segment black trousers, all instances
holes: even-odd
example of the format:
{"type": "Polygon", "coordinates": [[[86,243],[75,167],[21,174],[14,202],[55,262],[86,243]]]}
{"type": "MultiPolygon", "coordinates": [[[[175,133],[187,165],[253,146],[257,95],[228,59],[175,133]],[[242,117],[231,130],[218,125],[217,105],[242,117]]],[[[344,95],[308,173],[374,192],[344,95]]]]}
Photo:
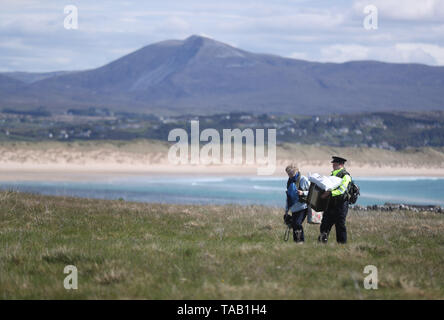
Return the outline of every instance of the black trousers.
{"type": "Polygon", "coordinates": [[[320,232],[329,234],[333,225],[335,225],[336,233],[336,239],[338,243],[347,243],[347,231],[345,223],[349,205],[347,201],[336,200],[336,201],[330,203],[326,211],[324,212],[320,227],[320,232]]]}
{"type": "Polygon", "coordinates": [[[304,232],[303,227],[302,225],[307,215],[307,209],[305,209],[300,211],[292,213],[292,220],[293,236],[293,240],[297,242],[304,241],[305,241],[304,236],[304,232]],[[300,231],[300,235],[301,233],[299,240],[297,237],[297,231],[300,231]]]}

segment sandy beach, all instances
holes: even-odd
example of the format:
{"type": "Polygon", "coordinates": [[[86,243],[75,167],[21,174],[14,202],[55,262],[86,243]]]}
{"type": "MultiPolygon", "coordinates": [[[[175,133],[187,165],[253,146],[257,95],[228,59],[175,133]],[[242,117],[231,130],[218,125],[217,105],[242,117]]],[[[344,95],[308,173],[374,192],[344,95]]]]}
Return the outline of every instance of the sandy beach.
{"type": "MultiPolygon", "coordinates": [[[[99,163],[95,163],[86,165],[64,164],[22,164],[0,163],[0,181],[76,181],[99,180],[111,177],[144,175],[145,176],[250,176],[258,176],[256,167],[250,166],[202,166],[157,164],[151,165],[146,165],[99,163]]],[[[419,177],[444,177],[444,168],[433,168],[391,167],[379,167],[377,168],[366,165],[361,166],[351,166],[346,169],[355,177],[406,177],[410,176],[419,177]]],[[[329,175],[331,171],[330,166],[321,166],[308,164],[306,165],[301,165],[300,169],[305,176],[311,173],[317,173],[329,175]]],[[[285,178],[285,166],[279,165],[272,176],[275,177],[281,176],[285,178]]],[[[259,176],[265,178],[268,176],[259,176]]]]}
{"type": "MultiPolygon", "coordinates": [[[[258,176],[257,165],[173,165],[168,160],[168,144],[154,141],[143,140],[132,142],[96,142],[63,144],[54,142],[48,143],[12,143],[0,145],[0,181],[62,181],[73,181],[97,179],[118,176],[138,175],[155,176],[258,176]]],[[[440,149],[427,149],[409,150],[401,152],[375,149],[318,147],[299,145],[284,145],[277,148],[276,169],[272,176],[286,176],[283,168],[291,162],[296,162],[303,174],[317,173],[329,175],[331,170],[330,156],[340,154],[349,159],[346,166],[348,171],[355,177],[409,176],[444,177],[444,152],[440,149]]]]}

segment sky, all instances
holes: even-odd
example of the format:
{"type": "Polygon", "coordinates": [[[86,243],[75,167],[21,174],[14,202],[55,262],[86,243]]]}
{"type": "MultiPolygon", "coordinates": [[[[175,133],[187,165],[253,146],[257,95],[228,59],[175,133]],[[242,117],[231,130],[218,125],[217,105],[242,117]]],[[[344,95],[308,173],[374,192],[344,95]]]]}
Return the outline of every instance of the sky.
{"type": "Polygon", "coordinates": [[[65,70],[81,70],[99,67],[149,44],[169,39],[184,39],[191,35],[202,35],[254,53],[266,53],[304,60],[324,62],[342,62],[356,60],[374,60],[401,63],[419,63],[436,66],[444,66],[444,0],[324,0],[320,1],[290,0],[275,1],[271,0],[229,0],[219,1],[197,0],[125,1],[85,0],[0,0],[0,71],[18,71],[41,72],[65,70]],[[78,15],[78,29],[65,29],[64,21],[71,14],[63,12],[67,5],[75,5],[78,15]],[[377,29],[366,28],[365,21],[369,22],[369,12],[363,12],[369,4],[377,8],[377,17],[370,21],[374,27],[377,19],[377,29]]]}

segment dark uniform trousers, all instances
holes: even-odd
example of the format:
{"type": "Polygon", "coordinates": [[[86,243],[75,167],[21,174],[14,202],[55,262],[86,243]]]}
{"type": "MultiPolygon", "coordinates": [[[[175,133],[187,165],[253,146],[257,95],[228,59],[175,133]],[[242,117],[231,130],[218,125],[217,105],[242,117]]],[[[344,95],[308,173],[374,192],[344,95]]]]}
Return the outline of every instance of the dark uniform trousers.
{"type": "Polygon", "coordinates": [[[345,224],[348,211],[349,202],[341,199],[336,199],[332,198],[327,209],[324,213],[320,227],[320,232],[329,234],[333,225],[335,225],[336,233],[336,239],[338,243],[347,243],[347,232],[345,224]]]}

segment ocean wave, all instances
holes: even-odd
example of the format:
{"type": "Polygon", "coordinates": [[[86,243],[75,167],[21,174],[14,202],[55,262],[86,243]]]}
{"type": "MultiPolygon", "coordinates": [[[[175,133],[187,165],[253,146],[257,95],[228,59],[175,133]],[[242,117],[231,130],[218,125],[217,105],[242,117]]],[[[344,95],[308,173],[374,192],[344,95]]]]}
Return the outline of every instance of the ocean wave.
{"type": "Polygon", "coordinates": [[[253,189],[258,190],[274,191],[285,192],[285,188],[274,187],[270,187],[264,186],[253,185],[253,189]]]}
{"type": "Polygon", "coordinates": [[[364,198],[382,200],[389,202],[406,203],[413,204],[418,203],[416,204],[438,205],[444,205],[444,201],[433,199],[424,198],[399,195],[374,194],[372,193],[362,193],[360,197],[364,198]]]}
{"type": "MultiPolygon", "coordinates": [[[[246,177],[242,179],[253,181],[287,181],[288,179],[288,177],[246,177]]],[[[241,179],[243,178],[239,178],[241,179]]]]}
{"type": "Polygon", "coordinates": [[[435,177],[415,176],[404,177],[398,176],[400,177],[357,177],[353,179],[358,182],[361,181],[410,181],[429,180],[435,181],[440,180],[444,180],[444,177],[435,177]]]}

